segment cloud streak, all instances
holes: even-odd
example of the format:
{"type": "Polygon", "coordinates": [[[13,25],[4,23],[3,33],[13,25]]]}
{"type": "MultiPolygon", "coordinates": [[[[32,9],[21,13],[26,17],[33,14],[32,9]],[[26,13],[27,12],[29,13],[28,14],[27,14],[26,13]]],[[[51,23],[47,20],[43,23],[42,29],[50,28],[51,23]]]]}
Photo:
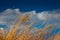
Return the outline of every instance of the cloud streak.
{"type": "Polygon", "coordinates": [[[16,23],[20,17],[25,14],[30,14],[30,18],[32,18],[32,21],[38,21],[36,22],[42,21],[55,20],[60,20],[60,10],[47,11],[43,11],[39,13],[36,13],[36,11],[24,12],[25,13],[22,12],[18,9],[6,9],[6,10],[0,13],[0,24],[3,24],[14,25],[16,20],[16,23]]]}
{"type": "Polygon", "coordinates": [[[60,13],[58,9],[58,11],[54,10],[56,11],[44,11],[40,13],[37,14],[37,15],[40,20],[48,20],[53,19],[60,20],[60,13]]]}

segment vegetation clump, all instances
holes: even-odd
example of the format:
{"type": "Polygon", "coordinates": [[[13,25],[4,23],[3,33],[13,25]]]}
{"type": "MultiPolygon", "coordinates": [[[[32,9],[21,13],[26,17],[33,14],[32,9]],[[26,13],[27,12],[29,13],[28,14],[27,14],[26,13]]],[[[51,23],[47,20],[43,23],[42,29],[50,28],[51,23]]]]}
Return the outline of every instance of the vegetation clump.
{"type": "MultiPolygon", "coordinates": [[[[38,28],[30,28],[33,24],[35,24],[35,22],[29,22],[30,20],[29,14],[26,14],[22,16],[14,26],[12,27],[12,29],[10,29],[7,33],[5,33],[6,31],[4,30],[4,28],[0,30],[0,40],[60,40],[59,36],[60,37],[60,35],[56,35],[54,38],[51,34],[54,28],[52,25],[47,25],[46,27],[43,28],[43,29],[38,29],[38,28]],[[25,25],[26,22],[29,22],[29,24],[27,24],[25,28],[24,31],[21,31],[21,28],[20,28],[21,25],[25,25]],[[35,30],[38,30],[38,31],[35,31],[35,30]],[[19,30],[19,32],[18,31],[19,30]],[[35,31],[35,32],[34,31],[35,31]],[[57,37],[57,38],[56,37],[57,37]]],[[[23,26],[22,27],[23,27],[23,26]]]]}

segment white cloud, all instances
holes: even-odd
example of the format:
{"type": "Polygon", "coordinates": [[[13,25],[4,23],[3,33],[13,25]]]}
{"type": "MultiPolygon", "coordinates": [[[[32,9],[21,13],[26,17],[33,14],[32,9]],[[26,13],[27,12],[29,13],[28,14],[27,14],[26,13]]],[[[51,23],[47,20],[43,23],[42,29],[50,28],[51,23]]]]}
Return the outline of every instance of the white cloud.
{"type": "Polygon", "coordinates": [[[0,17],[0,24],[8,24],[13,25],[15,22],[16,21],[23,15],[26,14],[30,14],[30,18],[32,18],[35,14],[36,16],[36,12],[35,11],[25,12],[24,13],[22,12],[18,9],[6,9],[5,11],[1,12],[0,17]]]}
{"type": "MultiPolygon", "coordinates": [[[[60,12],[57,12],[56,10],[54,11],[44,11],[40,13],[37,14],[37,17],[41,20],[52,20],[50,19],[60,20],[60,12]]],[[[59,10],[58,9],[58,11],[59,11],[59,10]]]]}
{"type": "Polygon", "coordinates": [[[60,14],[59,10],[49,11],[43,11],[39,13],[36,13],[36,11],[24,12],[25,13],[22,12],[18,9],[6,9],[5,11],[1,12],[0,17],[0,24],[6,24],[13,25],[15,22],[16,19],[17,21],[20,17],[21,16],[25,14],[30,14],[30,18],[33,18],[30,20],[35,21],[41,20],[40,21],[42,20],[45,21],[45,20],[49,20],[53,19],[60,20],[60,14]]]}
{"type": "Polygon", "coordinates": [[[8,9],[6,10],[0,14],[0,23],[4,23],[2,24],[7,23],[9,22],[10,24],[12,22],[13,24],[15,19],[16,21],[19,15],[20,18],[21,12],[20,14],[19,9],[8,9]]]}
{"type": "Polygon", "coordinates": [[[47,12],[40,12],[42,13],[38,13],[37,16],[40,20],[46,20],[48,15],[47,12]]]}

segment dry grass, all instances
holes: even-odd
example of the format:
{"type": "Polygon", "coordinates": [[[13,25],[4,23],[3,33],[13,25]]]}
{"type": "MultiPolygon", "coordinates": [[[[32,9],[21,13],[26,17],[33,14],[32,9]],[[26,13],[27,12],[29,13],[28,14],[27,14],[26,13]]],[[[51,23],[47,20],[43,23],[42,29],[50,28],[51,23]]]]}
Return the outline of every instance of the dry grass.
{"type": "Polygon", "coordinates": [[[57,34],[54,38],[54,40],[60,40],[60,34],[57,34]]]}
{"type": "Polygon", "coordinates": [[[50,35],[47,39],[46,36],[48,36],[48,34],[52,33],[53,27],[54,26],[48,25],[42,29],[38,29],[36,28],[38,31],[37,30],[35,34],[33,30],[36,30],[34,28],[30,29],[30,27],[35,23],[33,22],[31,23],[26,26],[26,28],[22,33],[18,34],[18,32],[17,32],[19,27],[21,27],[19,26],[23,24],[24,25],[27,21],[28,23],[30,19],[28,14],[24,15],[23,15],[18,21],[16,25],[15,24],[11,30],[8,30],[10,31],[6,34],[2,34],[5,33],[0,31],[0,40],[58,40],[60,36],[58,35],[56,39],[56,37],[54,38],[51,36],[50,35]],[[47,30],[50,28],[50,31],[47,30]]]}

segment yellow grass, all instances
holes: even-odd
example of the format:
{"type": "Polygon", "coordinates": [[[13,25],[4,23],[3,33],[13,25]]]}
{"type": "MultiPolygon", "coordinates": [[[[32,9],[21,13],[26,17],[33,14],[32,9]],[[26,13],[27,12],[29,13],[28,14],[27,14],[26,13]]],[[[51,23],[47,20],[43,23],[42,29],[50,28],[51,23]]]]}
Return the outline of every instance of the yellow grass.
{"type": "Polygon", "coordinates": [[[29,14],[27,14],[23,15],[18,21],[17,24],[15,24],[11,30],[8,30],[10,31],[6,34],[3,34],[5,33],[0,31],[0,40],[58,40],[60,36],[59,35],[57,36],[53,39],[53,38],[54,37],[50,36],[47,38],[46,39],[47,34],[52,33],[53,27],[54,26],[48,25],[42,29],[39,29],[35,28],[39,31],[35,31],[38,33],[34,33],[33,29],[34,31],[35,29],[34,28],[30,29],[30,27],[35,23],[33,22],[27,25],[25,30],[21,33],[18,35],[18,31],[17,33],[19,27],[21,26],[19,25],[24,25],[27,21],[28,23],[30,19],[29,14]],[[48,33],[48,29],[51,28],[51,29],[48,33]],[[56,37],[57,37],[57,38],[56,39],[56,37]]]}
{"type": "Polygon", "coordinates": [[[55,40],[60,40],[60,34],[57,34],[54,39],[55,40]]]}

